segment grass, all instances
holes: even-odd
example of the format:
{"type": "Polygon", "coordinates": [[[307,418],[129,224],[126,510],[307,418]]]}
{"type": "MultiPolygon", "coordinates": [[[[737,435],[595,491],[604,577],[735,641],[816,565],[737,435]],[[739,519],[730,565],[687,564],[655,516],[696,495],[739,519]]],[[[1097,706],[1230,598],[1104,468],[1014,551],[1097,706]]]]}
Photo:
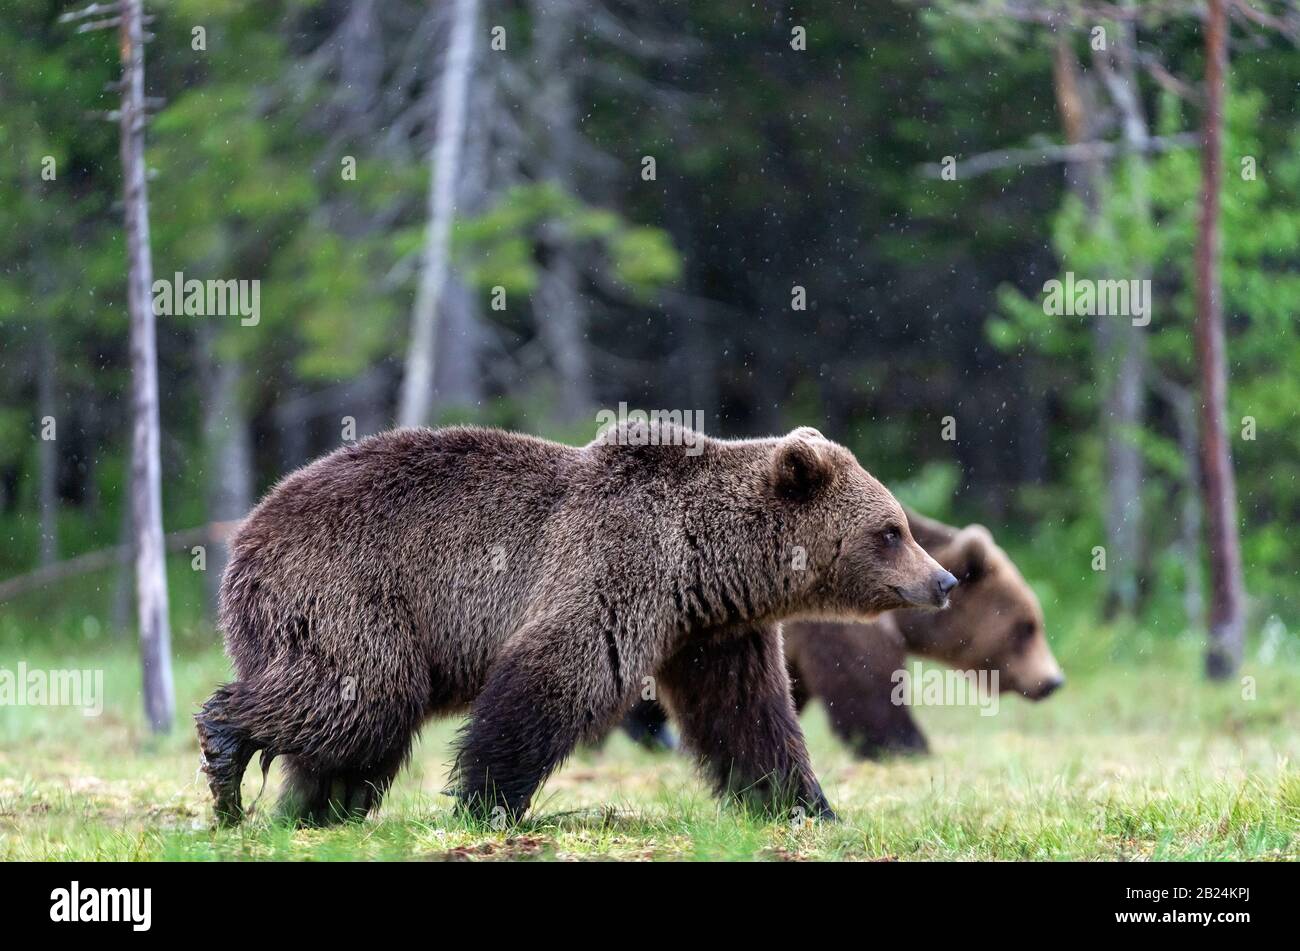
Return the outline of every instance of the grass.
{"type": "MultiPolygon", "coordinates": [[[[130,644],[110,641],[72,653],[21,645],[0,646],[0,668],[92,667],[104,670],[104,713],[91,719],[70,708],[7,707],[0,711],[0,860],[463,859],[773,860],[1294,859],[1300,856],[1300,715],[1295,700],[1300,663],[1291,657],[1246,665],[1256,699],[1244,699],[1242,684],[1210,685],[1201,680],[1199,651],[1171,639],[1124,647],[1113,629],[1082,631],[1083,621],[1057,652],[1071,676],[1068,686],[1043,705],[1003,697],[997,716],[981,717],[973,707],[918,710],[935,752],[929,758],[858,763],[830,736],[821,710],[813,706],[803,719],[818,772],[843,821],[835,825],[761,820],[714,802],[684,757],[647,754],[618,734],[599,749],[583,749],[542,788],[530,818],[514,828],[494,830],[459,820],[442,792],[455,721],[432,722],[380,813],[362,824],[324,830],[295,830],[273,822],[264,808],[239,830],[213,830],[189,715],[228,671],[224,657],[191,631],[176,665],[178,721],[170,736],[154,740],[142,726],[137,661],[130,644]]],[[[257,795],[261,774],[253,767],[244,781],[246,802],[257,795]]],[[[278,782],[275,768],[261,805],[271,806],[278,782]]]]}

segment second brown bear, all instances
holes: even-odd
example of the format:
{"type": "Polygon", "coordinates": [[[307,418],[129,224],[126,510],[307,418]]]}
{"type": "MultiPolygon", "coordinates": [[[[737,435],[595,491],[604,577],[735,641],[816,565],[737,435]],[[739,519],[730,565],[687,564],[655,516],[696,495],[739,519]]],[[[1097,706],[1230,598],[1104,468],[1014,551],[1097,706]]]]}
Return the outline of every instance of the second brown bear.
{"type": "MultiPolygon", "coordinates": [[[[833,732],[858,755],[869,759],[892,753],[926,753],[928,743],[907,706],[893,703],[895,672],[904,669],[908,654],[940,661],[960,670],[996,670],[1000,689],[1040,701],[1062,685],[1064,678],[1045,638],[1043,614],[1037,598],[1016,567],[983,526],[953,527],[906,511],[912,536],[941,564],[961,580],[945,612],[925,612],[905,609],[889,612],[871,623],[793,622],[785,625],[784,646],[796,707],[801,710],[811,698],[825,705],[833,732]]],[[[665,713],[655,702],[642,702],[629,714],[624,728],[636,740],[650,746],[671,744],[665,713]]]]}

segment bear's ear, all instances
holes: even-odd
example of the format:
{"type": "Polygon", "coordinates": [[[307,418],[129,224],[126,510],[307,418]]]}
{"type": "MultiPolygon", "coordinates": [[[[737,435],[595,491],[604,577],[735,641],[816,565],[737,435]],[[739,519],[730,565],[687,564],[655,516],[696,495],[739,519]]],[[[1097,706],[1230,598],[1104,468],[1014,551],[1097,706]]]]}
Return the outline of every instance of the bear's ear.
{"type": "Polygon", "coordinates": [[[797,430],[777,443],[772,457],[770,478],[773,491],[779,497],[786,500],[800,502],[809,500],[824,488],[832,478],[829,459],[801,431],[797,430]]]}
{"type": "Polygon", "coordinates": [[[909,524],[909,528],[914,540],[925,550],[930,553],[942,551],[953,542],[960,530],[924,516],[904,506],[904,512],[909,524]]]}
{"type": "Polygon", "coordinates": [[[979,581],[988,572],[993,543],[991,533],[982,525],[974,524],[963,529],[953,538],[949,552],[940,562],[963,584],[969,585],[979,581]]]}

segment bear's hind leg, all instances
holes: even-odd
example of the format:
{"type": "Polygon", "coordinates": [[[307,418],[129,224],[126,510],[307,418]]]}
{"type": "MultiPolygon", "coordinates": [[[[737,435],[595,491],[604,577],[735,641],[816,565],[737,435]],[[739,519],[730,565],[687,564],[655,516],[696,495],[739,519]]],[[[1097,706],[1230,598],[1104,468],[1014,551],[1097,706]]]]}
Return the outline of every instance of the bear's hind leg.
{"type": "Polygon", "coordinates": [[[376,613],[363,619],[358,632],[348,632],[347,667],[327,667],[308,654],[283,671],[272,707],[283,733],[275,748],[286,757],[286,784],[277,808],[278,815],[302,824],[321,825],[364,819],[380,802],[404,762],[427,711],[430,689],[428,659],[399,611],[401,600],[377,587],[366,604],[376,613]]]}
{"type": "Polygon", "coordinates": [[[241,783],[246,767],[259,746],[244,725],[239,722],[233,701],[238,684],[220,686],[195,717],[200,746],[202,769],[207,776],[214,801],[214,812],[220,825],[229,826],[239,823],[244,815],[241,798],[241,783]]]}
{"type": "Polygon", "coordinates": [[[408,742],[369,765],[362,767],[323,769],[315,766],[306,758],[299,756],[288,757],[286,761],[286,784],[276,807],[281,817],[302,825],[324,826],[342,822],[362,820],[380,805],[384,796],[405,760],[409,749],[408,742]]]}
{"type": "Polygon", "coordinates": [[[319,827],[364,818],[367,810],[360,810],[361,790],[348,771],[319,769],[300,757],[287,757],[285,765],[285,785],[277,805],[277,815],[297,825],[319,827]]]}

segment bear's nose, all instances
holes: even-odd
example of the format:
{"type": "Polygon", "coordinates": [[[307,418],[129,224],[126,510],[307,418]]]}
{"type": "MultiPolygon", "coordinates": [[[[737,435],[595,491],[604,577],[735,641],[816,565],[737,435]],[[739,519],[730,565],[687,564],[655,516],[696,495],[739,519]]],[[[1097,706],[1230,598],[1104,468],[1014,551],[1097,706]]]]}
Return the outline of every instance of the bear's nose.
{"type": "Polygon", "coordinates": [[[1046,680],[1040,687],[1033,697],[1034,700],[1041,700],[1046,698],[1062,686],[1065,682],[1065,678],[1063,674],[1058,674],[1050,679],[1046,680]]]}
{"type": "Polygon", "coordinates": [[[945,598],[951,590],[957,586],[958,580],[954,575],[945,570],[937,574],[935,580],[935,584],[940,599],[945,598]]]}

